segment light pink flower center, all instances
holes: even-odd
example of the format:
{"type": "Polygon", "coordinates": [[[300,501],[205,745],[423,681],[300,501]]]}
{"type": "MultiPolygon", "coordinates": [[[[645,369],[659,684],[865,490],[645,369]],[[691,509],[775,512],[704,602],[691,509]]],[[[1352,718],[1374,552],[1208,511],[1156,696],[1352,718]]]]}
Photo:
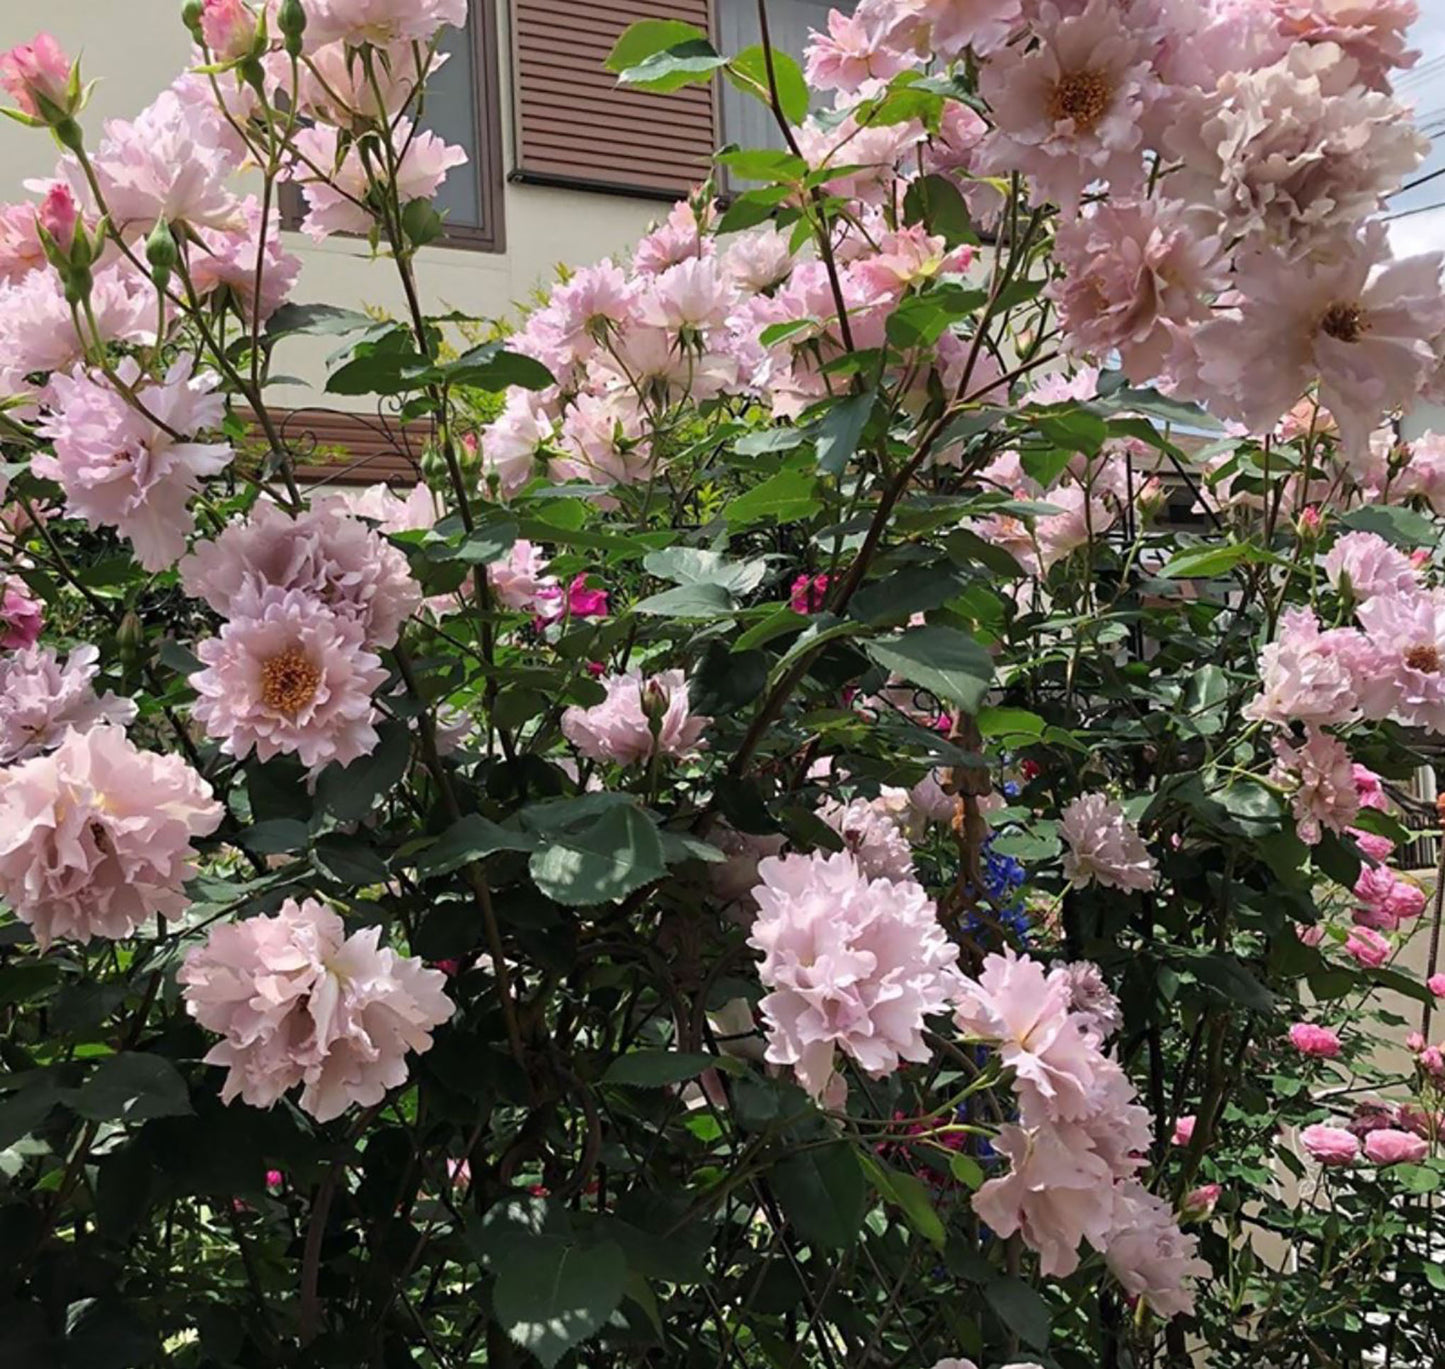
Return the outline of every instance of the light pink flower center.
{"type": "Polygon", "coordinates": [[[268,708],[293,717],[313,700],[321,681],[322,673],[298,647],[291,647],[265,661],[261,668],[262,700],[268,708]]]}
{"type": "Polygon", "coordinates": [[[1369,319],[1363,308],[1355,303],[1336,302],[1331,304],[1322,317],[1320,327],[1325,334],[1337,340],[1348,343],[1355,343],[1370,330],[1369,319]]]}
{"type": "Polygon", "coordinates": [[[1056,122],[1072,119],[1076,131],[1081,134],[1091,134],[1107,112],[1112,101],[1113,91],[1109,78],[1101,72],[1087,70],[1064,74],[1054,88],[1049,101],[1049,115],[1056,122]]]}

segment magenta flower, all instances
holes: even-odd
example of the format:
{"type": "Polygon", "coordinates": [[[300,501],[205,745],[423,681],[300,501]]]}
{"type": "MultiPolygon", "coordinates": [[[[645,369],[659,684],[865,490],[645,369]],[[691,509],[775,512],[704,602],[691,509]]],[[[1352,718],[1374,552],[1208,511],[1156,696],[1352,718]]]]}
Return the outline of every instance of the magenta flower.
{"type": "Polygon", "coordinates": [[[262,761],[281,753],[294,753],[313,771],[335,761],[345,765],[373,750],[378,743],[372,694],[387,677],[378,657],[365,648],[361,626],[300,591],[272,588],[243,590],[230,605],[236,616],[224,625],[219,636],[198,644],[196,653],[206,668],[188,677],[200,697],[191,712],[227,754],[243,759],[254,751],[262,761]]]}
{"type": "Polygon", "coordinates": [[[1192,1139],[1196,1124],[1196,1118],[1193,1114],[1180,1117],[1176,1122],[1171,1139],[1173,1145],[1181,1147],[1189,1145],[1192,1139]]]}
{"type": "Polygon", "coordinates": [[[17,580],[2,580],[0,584],[0,648],[7,650],[25,650],[33,646],[40,634],[43,626],[43,605],[30,594],[24,582],[17,580]]]}
{"type": "Polygon", "coordinates": [[[176,916],[188,905],[183,885],[194,873],[192,839],[215,832],[224,811],[207,784],[181,757],[143,752],[134,746],[119,727],[105,725],[83,732],[69,731],[55,752],[18,763],[0,772],[0,892],[17,917],[31,926],[42,949],[60,937],[84,943],[97,936],[126,938],[155,915],[176,916]]]}
{"type": "Polygon", "coordinates": [[[1291,1044],[1302,1054],[1312,1058],[1331,1059],[1339,1056],[1341,1049],[1339,1037],[1333,1030],[1313,1024],[1301,1022],[1291,1026],[1288,1035],[1291,1044]]]}
{"type": "Polygon", "coordinates": [[[407,1081],[407,1051],[422,1053],[431,1047],[433,1030],[453,1016],[454,1005],[444,992],[445,975],[379,944],[381,929],[373,925],[348,937],[341,919],[317,900],[286,901],[277,914],[214,927],[204,945],[191,949],[178,975],[189,1013],[205,1028],[224,1037],[204,1059],[229,1070],[220,1096],[227,1104],[238,1096],[253,1106],[269,1108],[294,1086],[304,1085],[299,1106],[319,1121],[331,1121],[352,1104],[371,1105],[407,1081]]]}
{"type": "Polygon", "coordinates": [[[41,101],[61,111],[69,108],[66,91],[71,76],[71,62],[54,37],[47,32],[42,32],[29,43],[21,44],[0,55],[0,83],[22,112],[34,118],[42,117],[41,101]]]}
{"type": "Polygon", "coordinates": [[[867,879],[851,854],[773,856],[758,863],[760,883],[752,893],[759,910],[748,944],[764,954],[758,975],[770,992],[759,1004],[768,1028],[767,1061],[791,1067],[803,1087],[814,1097],[840,1106],[846,1085],[836,1070],[836,1052],[841,1051],[873,1078],[896,1072],[904,1060],[923,1062],[931,1056],[922,1034],[926,1017],[944,1010],[958,988],[957,949],[944,932],[932,902],[917,883],[867,879]]]}
{"type": "Polygon", "coordinates": [[[1361,1148],[1359,1139],[1349,1131],[1337,1127],[1315,1124],[1303,1129],[1300,1134],[1300,1141],[1309,1155],[1319,1163],[1328,1166],[1351,1164],[1359,1158],[1361,1148]]]}
{"type": "Polygon", "coordinates": [[[793,611],[801,615],[811,615],[821,611],[825,605],[831,577],[824,572],[813,576],[801,574],[793,581],[790,592],[790,606],[793,611]]]}
{"type": "Polygon", "coordinates": [[[92,683],[97,672],[98,648],[88,644],[73,648],[63,667],[55,651],[37,646],[0,660],[0,766],[31,758],[59,745],[68,731],[84,732],[104,723],[123,727],[137,715],[136,703],[109,693],[97,696],[92,683]]]}

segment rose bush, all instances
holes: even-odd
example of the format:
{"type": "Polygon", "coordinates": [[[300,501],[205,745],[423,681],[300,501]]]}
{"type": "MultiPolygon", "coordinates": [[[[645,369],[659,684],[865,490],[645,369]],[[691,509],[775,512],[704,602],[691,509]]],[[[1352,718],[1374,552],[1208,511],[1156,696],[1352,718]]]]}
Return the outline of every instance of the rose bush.
{"type": "Polygon", "coordinates": [[[13,115],[60,145],[55,178],[0,214],[0,432],[5,448],[0,680],[0,1360],[23,1366],[541,1365],[1086,1366],[1436,1363],[1445,1332],[1435,1220],[1445,1048],[1431,1040],[1440,904],[1403,867],[1412,779],[1445,732],[1445,439],[1399,440],[1400,411],[1445,394],[1440,254],[1394,261],[1379,216],[1424,149],[1390,82],[1408,64],[1412,0],[866,0],[813,37],[804,68],[768,44],[726,55],[684,23],[647,19],[624,32],[608,64],[625,83],[658,93],[722,76],[772,109],[782,148],[722,150],[718,172],[629,253],[570,273],[501,341],[474,341],[491,323],[427,316],[413,264],[441,227],[430,197],[463,155],[424,128],[426,82],[463,0],[189,0],[194,62],[146,111],[86,133],[81,72],[47,35],[0,58],[13,115]],[[354,491],[299,480],[295,445],[268,405],[276,353],[300,335],[333,340],[326,390],[429,430],[415,489],[354,491]],[[300,271],[279,230],[284,187],[304,202],[303,232],[365,234],[405,287],[403,319],[288,301],[300,271]],[[1397,968],[1420,925],[1433,926],[1426,975],[1397,968]]]}

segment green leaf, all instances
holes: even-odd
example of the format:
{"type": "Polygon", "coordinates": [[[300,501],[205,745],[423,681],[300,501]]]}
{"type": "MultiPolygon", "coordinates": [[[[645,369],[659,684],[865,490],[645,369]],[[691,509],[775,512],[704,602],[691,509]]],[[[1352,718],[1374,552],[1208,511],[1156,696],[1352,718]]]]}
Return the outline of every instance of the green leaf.
{"type": "Polygon", "coordinates": [[[779,150],[759,149],[746,149],[720,153],[716,160],[731,171],[735,176],[743,179],[763,181],[799,181],[808,174],[808,165],[803,159],[792,153],[779,150]]]}
{"type": "Polygon", "coordinates": [[[1223,574],[1241,564],[1256,564],[1274,559],[1270,554],[1254,544],[1246,542],[1221,546],[1213,545],[1188,548],[1177,552],[1159,573],[1164,578],[1207,578],[1223,574]]]}
{"type": "Polygon", "coordinates": [[[1417,1194],[1424,1194],[1438,1191],[1445,1179],[1437,1170],[1422,1165],[1410,1164],[1399,1164],[1392,1167],[1389,1172],[1406,1192],[1417,1194]]]}
{"type": "Polygon", "coordinates": [[[424,878],[433,878],[450,873],[473,861],[482,860],[499,851],[529,852],[536,849],[537,839],[534,835],[506,829],[478,814],[468,814],[458,820],[433,844],[422,852],[416,863],[417,873],[424,878]]]}
{"type": "Polygon", "coordinates": [[[604,64],[604,68],[610,72],[617,73],[638,65],[649,57],[682,43],[699,39],[706,40],[707,34],[692,24],[675,20],[645,19],[628,26],[619,37],[604,64]]]}
{"type": "Polygon", "coordinates": [[[843,474],[855,453],[864,430],[873,411],[876,397],[871,390],[834,404],[816,426],[815,431],[818,468],[826,474],[836,477],[843,474]]]}
{"type": "Polygon", "coordinates": [[[566,906],[587,907],[618,900],[665,875],[666,859],[656,826],[639,810],[630,804],[607,811],[597,822],[579,831],[549,833],[529,861],[532,878],[546,896],[566,906]]]}
{"type": "Polygon", "coordinates": [[[644,1088],[659,1088],[690,1080],[710,1068],[738,1069],[738,1062],[730,1057],[651,1050],[640,1050],[630,1052],[615,1059],[602,1076],[601,1083],[644,1088]]]}
{"type": "MultiPolygon", "coordinates": [[[[776,85],[779,104],[789,123],[796,125],[803,123],[809,112],[810,97],[807,82],[797,61],[785,51],[773,46],[771,50],[773,81],[776,85]]],[[[757,95],[766,105],[771,99],[771,84],[769,80],[767,54],[761,44],[740,51],[730,62],[726,73],[730,81],[745,93],[757,95]]]]}
{"type": "Polygon", "coordinates": [[[945,1228],[929,1196],[926,1186],[914,1175],[891,1168],[871,1154],[861,1150],[856,1154],[865,1172],[886,1201],[900,1208],[910,1228],[941,1251],[946,1241],[945,1228]]]}
{"type": "Polygon", "coordinates": [[[979,1163],[971,1156],[960,1152],[954,1154],[950,1162],[950,1171],[954,1178],[972,1191],[976,1191],[985,1181],[984,1171],[979,1163]]]}
{"type": "Polygon", "coordinates": [[[814,473],[795,467],[788,467],[729,502],[723,509],[723,517],[733,529],[748,527],[768,519],[775,519],[782,523],[794,522],[813,515],[822,505],[817,493],[817,481],[814,473]]]}
{"type": "Polygon", "coordinates": [[[1369,504],[1341,515],[1339,521],[1347,528],[1356,531],[1372,532],[1403,548],[1433,547],[1439,543],[1441,535],[1439,527],[1427,517],[1413,510],[1399,505],[1369,504]]]}
{"type": "Polygon", "coordinates": [[[866,1209],[867,1185],[855,1151],[845,1141],[800,1151],[773,1165],[771,1183],[786,1214],[801,1236],[811,1244],[830,1249],[845,1249],[853,1243],[861,1228],[866,1209]]]}
{"type": "Polygon", "coordinates": [[[730,616],[736,611],[733,599],[725,587],[718,584],[695,583],[678,586],[643,599],[634,606],[634,611],[643,615],[669,617],[681,619],[704,620],[730,616]]]}
{"type": "Polygon", "coordinates": [[[132,1121],[188,1115],[192,1112],[185,1080],[170,1061],[155,1054],[127,1052],[104,1059],[83,1085],[72,1093],[67,1101],[76,1113],[93,1121],[132,1121]]]}
{"type": "MultiPolygon", "coordinates": [[[[411,733],[406,723],[396,720],[389,720],[378,725],[379,744],[371,753],[345,766],[332,763],[318,777],[316,787],[317,807],[341,822],[359,822],[399,783],[407,771],[411,756],[411,733]]],[[[298,846],[285,846],[280,850],[297,850],[298,846]]]]}
{"type": "Polygon", "coordinates": [[[540,1235],[508,1240],[503,1257],[498,1259],[492,1305],[497,1319],[512,1340],[535,1356],[546,1369],[552,1369],[568,1351],[600,1331],[621,1302],[627,1281],[627,1265],[621,1248],[610,1240],[585,1248],[561,1237],[540,1235]]]}
{"type": "Polygon", "coordinates": [[[438,368],[447,384],[491,392],[498,392],[515,387],[538,391],[555,384],[555,379],[545,365],[531,357],[507,350],[501,342],[490,342],[471,349],[456,359],[438,368]]]}
{"type": "Polygon", "coordinates": [[[959,188],[951,178],[936,173],[916,178],[910,184],[903,203],[906,222],[923,224],[931,234],[943,237],[949,248],[978,241],[967,207],[959,188]]]}
{"type": "Polygon", "coordinates": [[[32,1076],[31,1082],[0,1100],[0,1152],[41,1128],[61,1099],[60,1091],[47,1075],[32,1076]]]}
{"type": "Polygon", "coordinates": [[[897,636],[863,643],[865,651],[877,664],[935,695],[940,701],[955,705],[967,713],[976,715],[993,681],[994,667],[988,651],[969,634],[951,627],[930,625],[911,629],[897,636]]]}
{"type": "Polygon", "coordinates": [[[1276,1004],[1275,997],[1244,964],[1233,955],[1220,952],[1200,953],[1181,949],[1177,952],[1184,968],[1188,969],[1202,982],[1229,999],[1253,1010],[1266,1013],[1274,1011],[1276,1004]]]}
{"type": "Polygon", "coordinates": [[[767,574],[767,561],[761,557],[746,561],[731,561],[718,552],[694,547],[672,547],[648,554],[643,561],[643,568],[651,574],[681,586],[701,584],[718,585],[735,594],[746,594],[757,588],[767,574]]]}
{"type": "Polygon", "coordinates": [[[355,396],[372,394],[393,395],[424,388],[425,382],[417,379],[430,365],[430,359],[419,352],[409,331],[397,324],[379,335],[361,341],[350,351],[349,358],[332,370],[325,387],[327,393],[355,396]]]}
{"type": "Polygon", "coordinates": [[[978,715],[977,722],[981,735],[988,738],[1040,738],[1046,725],[1044,719],[1033,713],[1018,707],[983,708],[978,715]]]}
{"type": "Polygon", "coordinates": [[[362,834],[328,833],[317,839],[312,849],[312,860],[315,867],[325,875],[341,884],[356,888],[383,883],[387,879],[388,871],[384,861],[362,834]]]}
{"type": "Polygon", "coordinates": [[[994,1312],[1009,1330],[1034,1349],[1045,1350],[1049,1343],[1052,1317],[1048,1305],[1032,1287],[1015,1277],[1004,1277],[989,1282],[984,1289],[985,1298],[994,1312]]]}
{"type": "Polygon", "coordinates": [[[264,332],[269,339],[294,334],[321,335],[342,335],[365,330],[374,326],[376,320],[364,313],[327,304],[305,304],[285,303],[268,318],[264,332]]]}
{"type": "Polygon", "coordinates": [[[618,73],[618,82],[656,93],[671,93],[687,85],[710,80],[713,72],[726,65],[727,59],[718,53],[706,37],[684,40],[663,51],[653,53],[641,62],[618,73]]]}

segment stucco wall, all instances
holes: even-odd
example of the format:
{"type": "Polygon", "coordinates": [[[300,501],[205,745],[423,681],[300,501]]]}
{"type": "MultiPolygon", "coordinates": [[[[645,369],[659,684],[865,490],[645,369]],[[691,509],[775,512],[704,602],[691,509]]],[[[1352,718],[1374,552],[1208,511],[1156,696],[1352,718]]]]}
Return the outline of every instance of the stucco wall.
{"type": "MultiPolygon", "coordinates": [[[[497,254],[433,246],[419,258],[418,273],[426,307],[437,312],[455,309],[489,318],[503,316],[552,275],[557,264],[581,265],[625,248],[667,211],[664,203],[613,196],[508,183],[504,195],[506,251],[497,254]]],[[[92,139],[98,138],[103,118],[133,116],[182,70],[189,57],[189,39],[179,19],[179,0],[46,0],[42,6],[6,0],[0,4],[0,50],[33,37],[40,26],[53,32],[68,52],[82,54],[85,79],[99,81],[84,122],[92,139]]],[[[375,305],[400,315],[403,303],[391,263],[370,259],[365,245],[339,238],[317,246],[299,235],[288,234],[288,244],[305,262],[296,298],[303,302],[322,300],[354,306],[375,305]]],[[[22,180],[51,174],[58,153],[47,135],[0,118],[0,200],[23,199],[22,180]]],[[[503,170],[513,167],[505,0],[499,0],[503,170]]],[[[332,346],[319,344],[283,356],[285,371],[310,378],[321,374],[320,359],[332,346]]]]}

